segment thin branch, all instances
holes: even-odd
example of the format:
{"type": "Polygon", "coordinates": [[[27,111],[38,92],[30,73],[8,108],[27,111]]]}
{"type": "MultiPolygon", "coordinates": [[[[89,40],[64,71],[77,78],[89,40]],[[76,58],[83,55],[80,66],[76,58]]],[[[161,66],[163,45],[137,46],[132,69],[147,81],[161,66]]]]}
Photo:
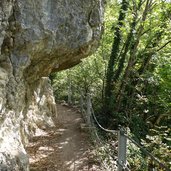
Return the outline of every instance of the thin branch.
{"type": "Polygon", "coordinates": [[[139,3],[139,7],[140,7],[144,4],[146,0],[140,0],[139,3]]]}
{"type": "Polygon", "coordinates": [[[157,52],[164,48],[166,46],[170,43],[171,43],[171,40],[170,40],[162,46],[158,49],[157,48],[157,52]]]}
{"type": "Polygon", "coordinates": [[[137,5],[135,0],[132,0],[133,4],[134,11],[138,10],[137,9],[137,5]]]}
{"type": "Polygon", "coordinates": [[[144,33],[143,31],[141,35],[142,36],[152,30],[151,29],[150,27],[149,29],[145,30],[144,29],[144,33]]]}

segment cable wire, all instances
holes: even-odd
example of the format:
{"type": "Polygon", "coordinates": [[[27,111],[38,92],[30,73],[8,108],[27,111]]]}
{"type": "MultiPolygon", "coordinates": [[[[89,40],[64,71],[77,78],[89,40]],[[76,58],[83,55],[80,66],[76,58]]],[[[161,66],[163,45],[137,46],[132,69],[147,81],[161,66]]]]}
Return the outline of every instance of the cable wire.
{"type": "MultiPolygon", "coordinates": [[[[171,171],[171,169],[170,169],[165,165],[157,158],[147,150],[144,148],[146,147],[144,147],[137,142],[128,135],[124,132],[126,131],[122,131],[123,133],[124,136],[128,139],[134,144],[142,150],[143,150],[144,153],[148,156],[154,161],[159,164],[159,166],[163,168],[167,171],[171,171]]],[[[117,132],[122,130],[112,130],[104,128],[99,122],[96,117],[92,106],[92,102],[90,105],[91,109],[89,110],[91,110],[91,114],[92,114],[94,120],[100,129],[104,130],[103,131],[115,134],[117,134],[119,133],[117,132]]],[[[129,169],[127,166],[123,169],[125,169],[129,170],[129,169]]]]}
{"type": "Polygon", "coordinates": [[[144,147],[137,142],[126,134],[124,132],[124,136],[128,139],[134,144],[140,148],[142,151],[143,149],[143,151],[146,155],[150,156],[152,160],[159,164],[159,166],[163,168],[167,171],[171,171],[171,169],[170,169],[165,165],[157,158],[155,156],[145,149],[145,147],[144,147]]]}
{"type": "Polygon", "coordinates": [[[94,113],[94,111],[92,107],[92,106],[91,104],[91,109],[93,117],[95,121],[98,126],[99,127],[104,131],[109,132],[115,134],[119,133],[118,132],[118,130],[112,130],[104,128],[98,121],[94,113]]]}

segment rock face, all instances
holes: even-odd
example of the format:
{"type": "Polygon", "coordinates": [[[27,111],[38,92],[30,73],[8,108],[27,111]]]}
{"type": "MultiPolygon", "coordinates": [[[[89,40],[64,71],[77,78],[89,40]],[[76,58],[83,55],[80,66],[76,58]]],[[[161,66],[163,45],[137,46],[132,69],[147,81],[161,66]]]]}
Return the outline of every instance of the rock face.
{"type": "Polygon", "coordinates": [[[56,107],[51,88],[50,83],[47,77],[52,72],[68,68],[79,63],[81,58],[85,57],[92,53],[97,48],[100,38],[102,30],[103,6],[103,0],[0,0],[0,171],[25,171],[29,170],[28,161],[28,157],[25,148],[29,137],[34,134],[34,130],[37,126],[41,127],[45,125],[53,125],[51,118],[56,116],[56,107]]]}

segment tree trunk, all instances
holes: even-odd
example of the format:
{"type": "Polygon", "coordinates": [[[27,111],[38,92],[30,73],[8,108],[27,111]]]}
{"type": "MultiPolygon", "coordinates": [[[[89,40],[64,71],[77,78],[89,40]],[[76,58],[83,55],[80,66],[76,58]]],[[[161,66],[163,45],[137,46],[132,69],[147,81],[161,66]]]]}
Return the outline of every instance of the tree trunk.
{"type": "Polygon", "coordinates": [[[126,0],[122,0],[120,12],[118,20],[118,23],[115,29],[113,45],[112,44],[112,49],[108,65],[106,76],[105,96],[105,102],[104,107],[105,113],[109,115],[109,116],[113,115],[110,113],[112,113],[111,102],[113,101],[112,98],[114,94],[113,93],[114,88],[113,83],[113,81],[114,69],[116,65],[116,61],[118,58],[119,49],[121,41],[121,32],[120,32],[123,25],[124,20],[126,15],[126,12],[128,8],[128,1],[126,0]]]}

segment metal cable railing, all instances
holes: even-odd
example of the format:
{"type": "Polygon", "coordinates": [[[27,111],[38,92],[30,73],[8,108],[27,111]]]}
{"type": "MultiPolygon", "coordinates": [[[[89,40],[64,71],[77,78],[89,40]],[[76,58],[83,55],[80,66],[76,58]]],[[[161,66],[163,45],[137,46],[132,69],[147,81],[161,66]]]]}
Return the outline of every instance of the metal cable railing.
{"type": "Polygon", "coordinates": [[[96,123],[100,129],[106,132],[113,133],[114,134],[118,134],[118,131],[116,130],[112,130],[104,128],[98,121],[94,113],[94,111],[92,107],[91,105],[91,107],[92,115],[96,123]]]}
{"type": "Polygon", "coordinates": [[[167,171],[171,171],[171,169],[170,169],[165,165],[157,158],[147,150],[146,149],[146,148],[141,145],[133,139],[126,134],[123,135],[128,139],[134,144],[138,147],[148,156],[154,161],[158,164],[159,164],[159,166],[167,171]]]}
{"type": "MultiPolygon", "coordinates": [[[[163,169],[166,171],[171,171],[171,169],[160,161],[159,159],[152,154],[144,147],[137,142],[131,137],[127,134],[125,129],[123,128],[118,129],[120,130],[112,130],[105,128],[101,125],[96,117],[96,116],[93,109],[90,95],[88,93],[87,98],[87,109],[88,107],[87,111],[88,117],[92,117],[93,119],[100,129],[106,132],[111,133],[116,135],[117,133],[118,137],[118,159],[117,163],[118,167],[118,171],[130,171],[130,170],[127,165],[126,155],[127,147],[127,140],[129,140],[134,144],[140,149],[148,156],[157,164],[163,169]]],[[[86,120],[88,120],[88,124],[89,124],[91,119],[90,118],[86,120]]],[[[82,101],[83,103],[83,100],[82,101]]]]}

